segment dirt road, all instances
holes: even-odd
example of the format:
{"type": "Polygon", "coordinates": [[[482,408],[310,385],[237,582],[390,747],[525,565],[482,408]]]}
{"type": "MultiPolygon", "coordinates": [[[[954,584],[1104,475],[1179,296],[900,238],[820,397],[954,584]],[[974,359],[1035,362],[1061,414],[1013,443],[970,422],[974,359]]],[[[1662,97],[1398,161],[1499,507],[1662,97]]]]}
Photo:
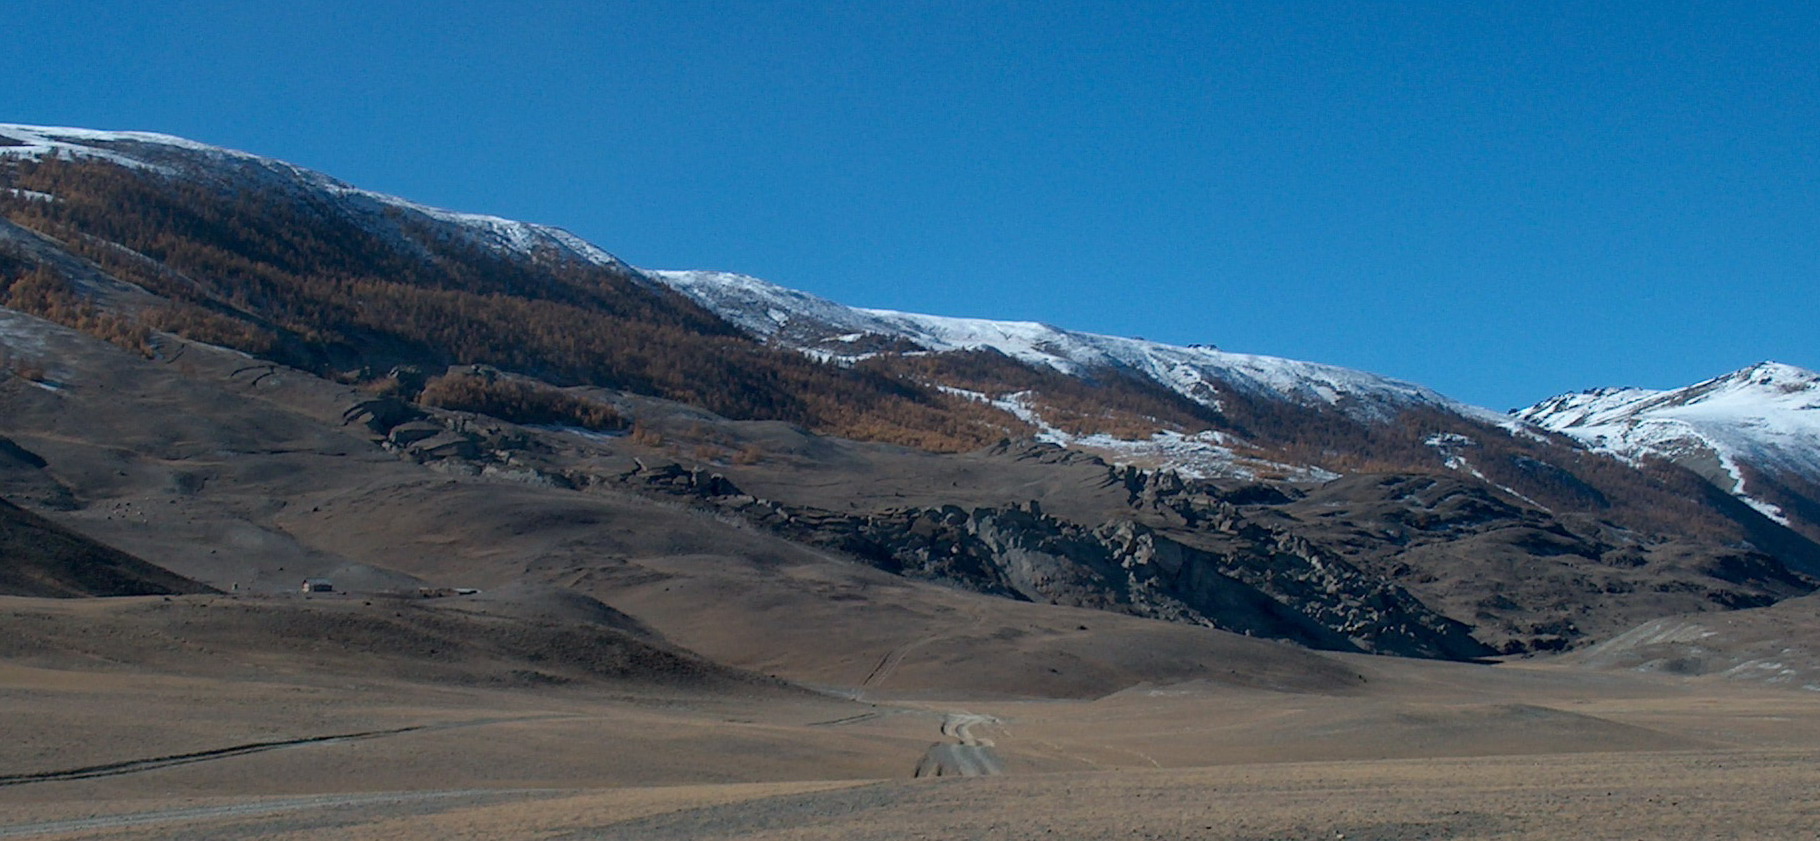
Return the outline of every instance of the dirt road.
{"type": "Polygon", "coordinates": [[[966,713],[951,713],[944,717],[941,729],[943,735],[957,740],[956,742],[934,745],[927,751],[914,772],[914,777],[949,776],[993,776],[1004,773],[1004,763],[995,751],[993,741],[975,736],[972,727],[998,723],[995,717],[966,713]]]}

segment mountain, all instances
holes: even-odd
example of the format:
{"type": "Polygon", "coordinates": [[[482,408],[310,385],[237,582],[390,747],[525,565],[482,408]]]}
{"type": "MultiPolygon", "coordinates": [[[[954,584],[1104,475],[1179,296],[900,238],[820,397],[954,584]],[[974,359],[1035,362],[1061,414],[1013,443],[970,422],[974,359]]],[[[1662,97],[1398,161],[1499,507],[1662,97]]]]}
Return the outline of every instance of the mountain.
{"type": "Polygon", "coordinates": [[[1592,449],[1635,461],[1656,457],[1691,469],[1776,522],[1797,528],[1812,537],[1820,537],[1820,442],[1820,374],[1790,365],[1765,362],[1699,383],[1667,392],[1634,388],[1604,388],[1556,396],[1514,413],[1522,420],[1571,437],[1592,449]]]}
{"type": "MultiPolygon", "coordinates": [[[[864,593],[884,588],[912,625],[950,615],[1011,616],[1013,601],[1287,640],[1314,648],[1458,659],[1576,647],[1659,616],[1763,606],[1814,590],[1820,546],[1670,461],[1624,461],[1522,421],[1456,402],[1421,386],[1333,366],[1060,330],[1049,326],[855,309],[734,274],[641,271],[558,229],[422,207],[275,160],[158,135],[0,125],[0,337],[4,433],[44,463],[0,463],[0,494],[35,504],[58,522],[221,590],[322,574],[363,587],[449,586],[575,590],[711,656],[748,668],[803,661],[788,643],[829,624],[862,629],[837,671],[869,659],[886,676],[903,630],[864,593]],[[950,608],[951,590],[996,597],[992,610],[950,608]]],[[[1120,671],[1096,648],[1097,678],[1028,676],[1060,693],[1105,687],[1120,671]]],[[[1088,656],[1069,637],[1031,644],[1064,659],[1088,656]]]]}

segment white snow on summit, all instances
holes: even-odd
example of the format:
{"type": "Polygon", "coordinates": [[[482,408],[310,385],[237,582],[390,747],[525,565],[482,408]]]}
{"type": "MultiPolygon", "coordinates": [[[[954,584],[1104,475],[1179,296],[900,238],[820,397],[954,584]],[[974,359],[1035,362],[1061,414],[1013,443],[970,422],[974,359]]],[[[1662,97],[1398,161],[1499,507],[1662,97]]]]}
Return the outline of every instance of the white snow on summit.
{"type": "Polygon", "coordinates": [[[1071,331],[1041,323],[948,317],[851,307],[744,275],[720,272],[645,270],[649,276],[680,291],[740,327],[768,341],[835,358],[864,358],[865,352],[842,353],[833,343],[852,344],[867,335],[903,340],[929,352],[992,349],[1025,362],[1075,375],[1106,369],[1127,371],[1155,381],[1201,404],[1218,409],[1217,385],[1306,405],[1326,404],[1358,417],[1383,418],[1404,406],[1431,405],[1493,423],[1508,424],[1508,419],[1491,411],[1462,404],[1415,384],[1337,366],[1223,351],[1209,347],[1182,347],[1144,340],[1071,331]]]}
{"type": "Polygon", "coordinates": [[[1654,455],[1697,467],[1703,459],[1729,482],[1733,493],[1766,515],[1786,525],[1787,519],[1778,507],[1750,496],[1739,463],[1770,472],[1784,471],[1820,481],[1820,374],[1790,365],[1766,362],[1691,386],[1669,391],[1628,388],[1610,388],[1557,396],[1516,413],[1519,418],[1579,440],[1590,448],[1632,459],[1654,455]]]}
{"type": "Polygon", "coordinates": [[[562,229],[481,214],[465,213],[426,206],[395,196],[357,188],[325,174],[269,158],[158,133],[0,124],[0,157],[38,158],[53,154],[68,158],[95,158],[125,166],[173,174],[194,172],[216,178],[230,171],[235,178],[257,179],[262,185],[333,198],[356,217],[377,224],[387,208],[409,211],[450,226],[476,244],[498,251],[529,256],[550,252],[591,264],[620,269],[630,269],[611,254],[562,229]]]}
{"type": "MultiPolygon", "coordinates": [[[[1146,340],[1070,331],[1042,323],[950,317],[851,307],[744,275],[723,272],[643,270],[646,275],[677,290],[756,337],[829,361],[857,361],[885,349],[904,353],[993,350],[1026,363],[1079,377],[1111,369],[1153,381],[1207,407],[1221,409],[1221,391],[1311,406],[1330,406],[1361,420],[1387,421],[1405,408],[1429,406],[1515,431],[1523,426],[1502,415],[1454,401],[1419,385],[1341,367],[1225,351],[1206,346],[1181,347],[1146,340]]],[[[964,395],[986,401],[1037,427],[1037,439],[1094,452],[1119,463],[1166,467],[1190,476],[1254,478],[1264,474],[1321,482],[1338,476],[1317,467],[1261,460],[1247,443],[1211,430],[1184,433],[1164,431],[1143,440],[1122,440],[1109,435],[1070,436],[1045,421],[1021,395],[964,395]]]]}

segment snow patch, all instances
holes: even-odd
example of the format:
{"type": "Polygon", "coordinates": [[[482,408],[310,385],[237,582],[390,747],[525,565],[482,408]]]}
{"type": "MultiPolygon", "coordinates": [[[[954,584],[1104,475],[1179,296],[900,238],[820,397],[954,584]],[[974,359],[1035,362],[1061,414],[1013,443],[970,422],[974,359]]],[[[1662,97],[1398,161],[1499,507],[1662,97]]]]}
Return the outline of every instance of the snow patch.
{"type": "Polygon", "coordinates": [[[107,142],[138,140],[176,145],[201,146],[180,138],[139,132],[100,132],[84,129],[0,124],[0,137],[11,141],[11,145],[0,145],[0,157],[39,159],[50,156],[107,160],[125,167],[171,172],[169,168],[148,163],[114,151],[96,147],[80,141],[107,142]]]}
{"type": "Polygon", "coordinates": [[[1477,447],[1478,443],[1471,437],[1456,433],[1437,433],[1424,440],[1425,445],[1435,449],[1443,457],[1443,466],[1448,469],[1466,473],[1474,478],[1532,506],[1543,511],[1553,511],[1546,506],[1511,487],[1495,482],[1471,464],[1461,451],[1467,448],[1477,447]]]}
{"type": "Polygon", "coordinates": [[[1315,466],[1288,464],[1238,455],[1235,449],[1241,442],[1220,431],[1206,430],[1190,434],[1167,430],[1160,431],[1145,439],[1124,439],[1106,434],[1075,435],[1050,425],[1029,401],[1030,393],[1021,392],[995,399],[985,394],[956,388],[940,387],[944,392],[988,403],[1037,428],[1036,440],[1096,454],[1113,464],[1170,469],[1192,479],[1231,478],[1249,480],[1265,478],[1303,482],[1325,482],[1337,479],[1340,475],[1315,466]]]}

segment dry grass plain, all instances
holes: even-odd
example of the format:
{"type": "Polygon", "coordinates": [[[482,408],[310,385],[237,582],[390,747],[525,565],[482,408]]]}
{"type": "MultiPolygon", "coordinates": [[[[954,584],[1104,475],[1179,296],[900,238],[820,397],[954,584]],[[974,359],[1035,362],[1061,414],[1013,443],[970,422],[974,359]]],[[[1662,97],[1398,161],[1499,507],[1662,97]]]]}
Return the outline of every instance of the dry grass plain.
{"type": "MultiPolygon", "coordinates": [[[[1322,689],[1281,689],[1206,681],[1136,687],[1094,699],[972,698],[949,687],[857,701],[718,671],[589,676],[573,663],[543,661],[546,677],[527,681],[500,650],[475,648],[452,660],[363,657],[264,640],[264,624],[229,623],[239,642],[197,631],[172,643],[173,616],[234,607],[230,598],[192,597],[177,600],[3,601],[12,645],[0,669],[6,738],[0,741],[0,838],[557,839],[1185,838],[1296,839],[1816,838],[1820,822],[1820,700],[1812,693],[1731,681],[1525,663],[1482,666],[1347,656],[1332,661],[1364,681],[1322,689]],[[1004,760],[1004,777],[909,779],[919,759],[958,715],[1004,760]]],[[[362,603],[302,606],[272,601],[263,608],[336,618],[362,603]]]]}

